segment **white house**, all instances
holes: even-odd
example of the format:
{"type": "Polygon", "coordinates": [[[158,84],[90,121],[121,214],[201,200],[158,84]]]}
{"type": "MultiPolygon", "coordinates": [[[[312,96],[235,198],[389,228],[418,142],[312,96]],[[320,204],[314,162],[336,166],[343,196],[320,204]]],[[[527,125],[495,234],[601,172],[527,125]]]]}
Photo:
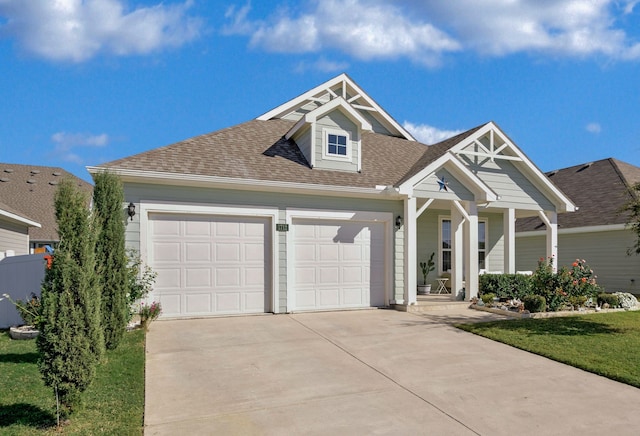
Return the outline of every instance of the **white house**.
{"type": "Polygon", "coordinates": [[[557,213],[575,210],[575,206],[518,148],[496,124],[491,121],[435,145],[420,144],[347,75],[341,74],[248,122],[87,169],[92,173],[107,170],[120,174],[125,184],[125,202],[135,204],[135,215],[127,222],[127,246],[139,249],[144,260],[159,274],[152,297],[162,302],[164,317],[190,317],[229,314],[326,310],[415,304],[419,273],[418,264],[437,252],[437,275],[450,274],[452,300],[477,295],[479,269],[515,272],[515,219],[537,215],[546,222],[545,243],[546,255],[557,254],[557,213]]]}

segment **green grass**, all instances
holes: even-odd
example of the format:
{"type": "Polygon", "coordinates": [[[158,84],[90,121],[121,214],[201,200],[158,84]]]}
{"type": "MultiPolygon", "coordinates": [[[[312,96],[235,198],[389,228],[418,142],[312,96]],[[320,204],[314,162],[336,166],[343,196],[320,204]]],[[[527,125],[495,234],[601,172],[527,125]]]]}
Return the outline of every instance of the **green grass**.
{"type": "Polygon", "coordinates": [[[11,340],[7,331],[0,332],[0,435],[47,435],[51,434],[80,435],[106,434],[117,435],[141,435],[143,428],[144,398],[144,332],[140,329],[127,334],[117,350],[107,352],[103,362],[97,369],[97,375],[92,384],[83,395],[82,404],[60,431],[56,428],[55,399],[52,389],[44,385],[37,367],[38,356],[34,340],[24,341],[11,340]]]}
{"type": "Polygon", "coordinates": [[[456,327],[554,360],[640,388],[640,311],[635,311],[539,319],[525,319],[473,324],[457,325],[456,327]]]}

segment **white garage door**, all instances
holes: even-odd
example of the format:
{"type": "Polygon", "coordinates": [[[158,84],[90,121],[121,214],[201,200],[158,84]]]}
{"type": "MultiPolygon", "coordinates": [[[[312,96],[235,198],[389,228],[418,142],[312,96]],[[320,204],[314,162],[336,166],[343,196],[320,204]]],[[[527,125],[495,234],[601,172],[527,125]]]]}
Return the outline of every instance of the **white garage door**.
{"type": "Polygon", "coordinates": [[[295,309],[302,310],[335,309],[344,308],[376,307],[385,305],[385,248],[384,225],[380,223],[299,219],[293,221],[293,228],[295,244],[294,252],[295,276],[295,309]]]}
{"type": "Polygon", "coordinates": [[[192,216],[165,214],[150,214],[151,266],[158,274],[154,289],[154,296],[162,302],[163,317],[190,317],[223,314],[262,313],[270,307],[268,303],[271,263],[269,252],[271,245],[268,219],[248,217],[212,216],[192,216]]]}

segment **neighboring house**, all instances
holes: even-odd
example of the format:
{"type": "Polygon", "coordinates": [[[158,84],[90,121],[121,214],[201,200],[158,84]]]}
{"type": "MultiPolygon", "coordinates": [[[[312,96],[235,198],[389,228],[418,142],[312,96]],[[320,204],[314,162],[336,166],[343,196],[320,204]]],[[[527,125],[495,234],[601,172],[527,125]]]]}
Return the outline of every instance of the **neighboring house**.
{"type": "MultiPolygon", "coordinates": [[[[609,291],[623,291],[640,293],[640,256],[627,254],[628,249],[632,247],[636,235],[625,225],[628,220],[628,215],[622,212],[622,207],[633,198],[633,185],[640,182],[640,168],[613,158],[609,158],[546,173],[550,180],[573,200],[578,208],[575,213],[558,215],[558,266],[569,266],[577,259],[585,259],[598,277],[598,282],[609,291]]],[[[516,249],[518,255],[516,261],[517,268],[525,270],[536,269],[538,259],[545,256],[544,224],[538,219],[517,220],[516,249]]]]}
{"type": "Polygon", "coordinates": [[[159,274],[151,298],[162,302],[164,317],[195,317],[212,315],[394,306],[415,304],[419,263],[436,251],[438,274],[449,274],[453,299],[477,295],[479,269],[515,272],[515,218],[540,215],[548,222],[547,255],[555,255],[558,212],[573,211],[575,206],[492,121],[431,146],[419,143],[347,75],[342,74],[250,121],[88,169],[92,173],[107,170],[120,174],[125,184],[125,204],[134,203],[137,214],[127,223],[127,246],[139,249],[143,259],[159,274]]]}
{"type": "MultiPolygon", "coordinates": [[[[30,250],[48,245],[52,246],[58,242],[58,237],[55,217],[54,198],[58,183],[65,177],[70,177],[77,183],[79,187],[90,195],[92,191],[92,185],[66,171],[61,168],[41,166],[0,163],[0,202],[10,209],[14,215],[18,215],[28,220],[28,241],[26,249],[20,249],[20,254],[29,254],[30,250]]],[[[0,229],[4,229],[2,216],[0,212],[0,229]]],[[[24,237],[24,222],[21,231],[24,237]]],[[[4,209],[1,203],[0,209],[4,209]]]]}
{"type": "Polygon", "coordinates": [[[14,255],[20,255],[29,254],[30,247],[29,234],[29,229],[33,227],[40,228],[40,224],[25,216],[20,212],[7,205],[0,202],[0,260],[4,258],[7,253],[14,255]]]}

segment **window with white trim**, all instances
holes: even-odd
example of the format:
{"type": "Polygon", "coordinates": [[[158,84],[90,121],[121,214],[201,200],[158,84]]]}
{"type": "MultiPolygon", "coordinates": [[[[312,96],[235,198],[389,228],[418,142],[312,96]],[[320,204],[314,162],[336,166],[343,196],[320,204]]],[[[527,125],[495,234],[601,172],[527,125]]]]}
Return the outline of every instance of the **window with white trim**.
{"type": "Polygon", "coordinates": [[[352,156],[352,152],[351,133],[349,132],[337,129],[325,129],[323,131],[323,158],[331,160],[338,160],[342,161],[351,160],[352,156]]]}
{"type": "MultiPolygon", "coordinates": [[[[439,244],[439,270],[440,274],[450,272],[452,268],[452,235],[451,218],[441,218],[440,221],[439,244]]],[[[488,228],[487,219],[478,219],[478,269],[486,269],[487,247],[487,232],[488,228]]]]}
{"type": "Polygon", "coordinates": [[[327,133],[327,154],[331,155],[346,156],[347,154],[347,136],[333,133],[327,133]]]}

